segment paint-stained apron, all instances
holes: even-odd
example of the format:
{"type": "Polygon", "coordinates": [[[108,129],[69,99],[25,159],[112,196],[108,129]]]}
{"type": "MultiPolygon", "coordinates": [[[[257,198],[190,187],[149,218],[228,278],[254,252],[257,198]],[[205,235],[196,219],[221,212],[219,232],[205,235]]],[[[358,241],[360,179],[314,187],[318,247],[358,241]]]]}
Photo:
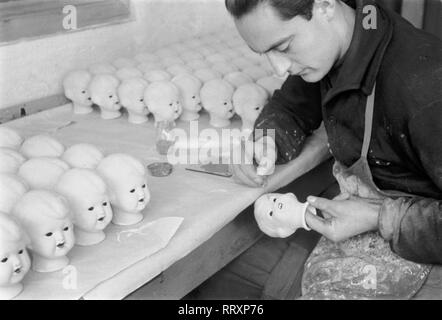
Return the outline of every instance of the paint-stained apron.
{"type": "MultiPolygon", "coordinates": [[[[412,297],[420,288],[431,270],[431,266],[419,264],[403,259],[391,251],[389,244],[376,232],[369,232],[338,243],[334,243],[323,236],[306,262],[302,282],[302,299],[374,299],[378,298],[407,299],[412,297]]],[[[373,121],[375,90],[376,85],[366,102],[364,137],[360,159],[348,168],[336,161],[333,169],[333,173],[340,186],[341,194],[334,199],[344,199],[352,195],[373,200],[380,200],[386,197],[394,198],[412,195],[397,191],[389,191],[381,190],[375,185],[367,159],[371,137],[373,121]]]]}

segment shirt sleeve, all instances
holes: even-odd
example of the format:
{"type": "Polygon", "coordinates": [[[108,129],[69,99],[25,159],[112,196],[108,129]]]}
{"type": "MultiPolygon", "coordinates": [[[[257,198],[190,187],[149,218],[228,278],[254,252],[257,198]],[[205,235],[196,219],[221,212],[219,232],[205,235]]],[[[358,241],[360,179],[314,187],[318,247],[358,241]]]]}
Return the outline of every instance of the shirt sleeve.
{"type": "MultiPolygon", "coordinates": [[[[418,197],[412,198],[403,197],[396,199],[385,199],[381,208],[379,218],[379,229],[382,236],[389,241],[393,251],[404,258],[421,263],[442,264],[442,199],[435,199],[418,197]]],[[[437,187],[442,191],[442,104],[440,100],[425,108],[411,119],[409,127],[411,141],[428,176],[437,187]]]]}
{"type": "Polygon", "coordinates": [[[279,91],[277,89],[269,102],[265,107],[256,121],[254,133],[255,140],[264,135],[269,135],[273,128],[277,152],[277,164],[285,163],[297,157],[301,151],[306,138],[308,136],[319,127],[322,121],[321,104],[321,95],[319,83],[308,83],[304,81],[298,76],[289,76],[279,91]]]}

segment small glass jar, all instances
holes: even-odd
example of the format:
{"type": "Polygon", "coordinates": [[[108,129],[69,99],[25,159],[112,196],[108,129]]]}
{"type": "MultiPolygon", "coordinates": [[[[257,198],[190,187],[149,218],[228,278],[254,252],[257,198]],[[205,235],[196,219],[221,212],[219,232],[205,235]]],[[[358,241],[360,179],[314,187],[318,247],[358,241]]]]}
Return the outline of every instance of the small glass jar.
{"type": "Polygon", "coordinates": [[[173,121],[160,121],[155,124],[156,128],[156,148],[160,155],[167,155],[169,149],[174,143],[173,134],[172,136],[171,132],[175,127],[175,122],[173,121]]]}

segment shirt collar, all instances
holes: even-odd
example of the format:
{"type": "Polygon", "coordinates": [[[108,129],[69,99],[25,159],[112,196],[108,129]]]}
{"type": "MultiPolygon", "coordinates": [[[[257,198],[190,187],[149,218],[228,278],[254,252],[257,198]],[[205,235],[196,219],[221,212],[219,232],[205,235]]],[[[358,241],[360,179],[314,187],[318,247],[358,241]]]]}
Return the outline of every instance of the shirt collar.
{"type": "Polygon", "coordinates": [[[377,6],[373,0],[354,0],[347,3],[355,8],[355,22],[353,36],[349,48],[346,52],[344,60],[338,71],[336,82],[328,92],[323,100],[324,105],[338,94],[344,91],[356,89],[361,89],[366,96],[372,92],[383,56],[392,36],[393,27],[391,21],[383,10],[377,6]],[[376,29],[367,29],[368,12],[371,12],[371,8],[375,8],[376,20],[376,29]]]}

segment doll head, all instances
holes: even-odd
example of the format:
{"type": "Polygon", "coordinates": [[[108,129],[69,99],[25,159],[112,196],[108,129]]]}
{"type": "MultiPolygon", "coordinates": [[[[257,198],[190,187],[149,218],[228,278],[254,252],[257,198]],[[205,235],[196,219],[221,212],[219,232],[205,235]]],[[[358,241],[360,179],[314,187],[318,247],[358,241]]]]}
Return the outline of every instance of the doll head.
{"type": "Polygon", "coordinates": [[[142,52],[144,53],[137,54],[135,57],[135,61],[136,59],[139,63],[150,62],[156,62],[160,60],[159,57],[151,53],[147,52],[142,52]]]}
{"type": "Polygon", "coordinates": [[[224,76],[230,73],[238,71],[239,69],[235,66],[226,62],[218,62],[213,64],[212,69],[220,73],[224,76]]]}
{"type": "Polygon", "coordinates": [[[12,174],[2,173],[0,176],[0,212],[10,213],[17,202],[28,190],[28,186],[23,180],[23,179],[17,176],[12,174]]]}
{"type": "Polygon", "coordinates": [[[143,77],[143,73],[137,68],[133,67],[124,67],[126,68],[122,68],[118,69],[115,75],[120,81],[122,81],[134,78],[139,78],[143,77]]]}
{"type": "MultiPolygon", "coordinates": [[[[220,53],[216,53],[206,57],[206,59],[207,61],[213,64],[220,62],[227,62],[227,58],[221,54],[220,53]]],[[[216,49],[215,50],[216,52],[216,49]]]]}
{"type": "Polygon", "coordinates": [[[238,72],[234,72],[227,74],[224,78],[224,80],[230,83],[235,89],[242,85],[249,83],[253,83],[254,82],[252,78],[251,78],[247,75],[241,72],[237,71],[238,72]]]}
{"type": "Polygon", "coordinates": [[[79,143],[81,144],[76,144],[70,147],[65,151],[61,157],[61,159],[67,163],[70,167],[74,168],[91,169],[95,169],[99,163],[104,157],[103,153],[94,145],[83,143],[79,143]]]}
{"type": "Polygon", "coordinates": [[[18,172],[19,167],[26,161],[25,157],[15,150],[13,149],[0,147],[0,173],[10,173],[14,174],[18,172]]]}
{"type": "Polygon", "coordinates": [[[97,63],[99,64],[95,64],[89,67],[89,71],[93,76],[101,74],[110,74],[110,75],[114,74],[117,70],[114,66],[108,63],[97,63]]]}
{"type": "Polygon", "coordinates": [[[45,189],[49,190],[53,188],[58,181],[61,176],[65,171],[69,169],[69,165],[58,158],[43,157],[39,158],[35,158],[27,160],[19,169],[18,174],[28,185],[31,189],[45,189]]]}
{"type": "Polygon", "coordinates": [[[63,197],[56,193],[50,191],[38,190],[33,190],[26,193],[17,203],[14,208],[12,213],[20,222],[30,239],[29,249],[33,252],[33,262],[32,269],[38,272],[50,272],[59,270],[65,267],[69,262],[66,256],[73,246],[75,241],[74,236],[73,227],[67,202],[63,197]]]}
{"type": "Polygon", "coordinates": [[[67,74],[63,81],[64,92],[66,97],[72,101],[73,105],[73,109],[74,113],[79,114],[85,114],[89,113],[93,111],[92,107],[92,100],[89,91],[88,87],[91,80],[92,76],[88,71],[84,70],[77,70],[71,72],[67,74]]]}
{"type": "Polygon", "coordinates": [[[144,123],[148,120],[147,116],[149,112],[144,100],[144,93],[148,85],[148,82],[142,78],[135,78],[126,80],[120,85],[118,89],[118,93],[122,106],[126,108],[128,112],[128,122],[138,124],[144,123]]]}
{"type": "Polygon", "coordinates": [[[23,288],[21,282],[31,266],[30,258],[26,249],[29,240],[19,224],[12,216],[2,212],[0,212],[0,300],[8,300],[13,298],[19,294],[23,288]]]}
{"type": "Polygon", "coordinates": [[[253,129],[256,120],[267,102],[268,97],[266,91],[261,87],[254,83],[249,83],[241,86],[237,88],[233,96],[233,103],[236,113],[242,118],[243,129],[247,129],[249,130],[253,129]]]}
{"type": "Polygon", "coordinates": [[[167,81],[171,80],[172,76],[167,72],[163,70],[159,69],[155,69],[155,70],[148,71],[144,76],[145,79],[150,82],[167,81]]]}
{"type": "Polygon", "coordinates": [[[145,102],[150,110],[153,114],[155,118],[155,122],[166,121],[174,121],[181,115],[182,111],[181,101],[180,94],[179,90],[176,85],[169,81],[158,81],[150,84],[145,91],[144,98],[145,102]]]}
{"type": "Polygon", "coordinates": [[[198,78],[202,83],[205,83],[212,80],[217,79],[222,79],[222,74],[217,71],[213,70],[210,68],[205,68],[197,70],[194,72],[194,76],[198,78]]]}
{"type": "Polygon", "coordinates": [[[256,66],[249,67],[243,70],[244,73],[251,77],[254,81],[258,81],[260,79],[269,75],[266,70],[259,66],[254,65],[256,66]]]}
{"type": "Polygon", "coordinates": [[[299,228],[309,229],[305,222],[305,213],[309,203],[300,203],[297,199],[295,195],[291,193],[285,194],[266,194],[257,199],[254,206],[255,218],[261,230],[266,234],[272,237],[277,237],[284,238],[289,236],[295,232],[299,228]]]}
{"type": "Polygon", "coordinates": [[[200,92],[202,85],[201,81],[197,78],[191,75],[187,74],[176,76],[172,81],[178,88],[180,92],[183,110],[181,117],[182,120],[188,121],[195,120],[199,118],[199,114],[198,113],[201,109],[201,103],[200,92]]]}
{"type": "Polygon", "coordinates": [[[161,69],[162,67],[161,63],[159,62],[151,61],[153,62],[144,62],[140,63],[137,67],[143,74],[145,74],[151,71],[161,69]]]}
{"type": "Polygon", "coordinates": [[[101,117],[104,119],[114,119],[120,117],[121,114],[119,110],[121,108],[117,91],[120,81],[115,76],[111,75],[96,75],[92,80],[90,84],[89,89],[91,93],[92,101],[100,107],[101,113],[101,117]]]}
{"type": "Polygon", "coordinates": [[[14,130],[10,128],[4,126],[0,126],[0,147],[14,149],[18,150],[22,144],[23,142],[23,138],[14,130]]]}
{"type": "Polygon", "coordinates": [[[196,51],[194,50],[188,50],[184,52],[180,55],[180,57],[181,59],[186,62],[192,61],[200,59],[204,59],[204,56],[196,51]]]}
{"type": "Polygon", "coordinates": [[[195,48],[196,52],[197,51],[205,57],[207,58],[217,52],[212,48],[204,44],[199,47],[195,48]]]}
{"type": "Polygon", "coordinates": [[[234,111],[232,103],[232,97],[234,92],[234,88],[227,82],[221,79],[215,79],[208,82],[202,87],[201,92],[201,100],[204,108],[209,112],[210,116],[210,122],[212,126],[219,127],[224,127],[230,125],[230,118],[234,115],[234,111]]]}
{"type": "Polygon", "coordinates": [[[36,135],[26,139],[21,146],[20,151],[24,156],[28,158],[45,157],[60,157],[66,149],[59,141],[54,138],[50,136],[45,134],[40,135],[36,135]]]}
{"type": "Polygon", "coordinates": [[[180,58],[177,56],[169,56],[171,57],[166,57],[162,59],[161,58],[161,62],[164,68],[168,68],[174,65],[179,64],[184,64],[184,61],[180,58]]]}
{"type": "Polygon", "coordinates": [[[137,223],[143,219],[141,212],[150,201],[150,193],[147,184],[146,175],[146,171],[142,163],[132,156],[125,154],[112,154],[103,159],[97,168],[97,171],[107,184],[110,201],[114,210],[114,214],[113,223],[121,225],[128,225],[137,223]]]}
{"type": "Polygon", "coordinates": [[[275,76],[268,76],[258,80],[256,83],[262,87],[268,92],[269,96],[272,96],[275,91],[281,88],[285,80],[281,78],[279,78],[275,76]]]}
{"type": "Polygon", "coordinates": [[[192,60],[188,62],[187,61],[187,66],[191,68],[193,70],[205,69],[210,68],[211,64],[202,59],[198,59],[196,60],[192,60]]]}
{"type": "Polygon", "coordinates": [[[133,60],[128,58],[117,58],[113,63],[113,64],[117,69],[124,68],[128,68],[135,67],[137,63],[133,60]]]}
{"type": "Polygon", "coordinates": [[[105,236],[103,231],[112,219],[112,211],[106,185],[102,178],[95,172],[89,169],[71,169],[63,174],[56,185],[54,190],[63,196],[68,200],[72,214],[72,220],[75,226],[74,230],[75,234],[76,243],[80,245],[90,245],[98,243],[104,240],[105,236]]]}
{"type": "Polygon", "coordinates": [[[176,64],[167,68],[167,72],[173,76],[177,76],[183,74],[190,74],[192,73],[192,69],[188,66],[181,64],[176,64]]]}

